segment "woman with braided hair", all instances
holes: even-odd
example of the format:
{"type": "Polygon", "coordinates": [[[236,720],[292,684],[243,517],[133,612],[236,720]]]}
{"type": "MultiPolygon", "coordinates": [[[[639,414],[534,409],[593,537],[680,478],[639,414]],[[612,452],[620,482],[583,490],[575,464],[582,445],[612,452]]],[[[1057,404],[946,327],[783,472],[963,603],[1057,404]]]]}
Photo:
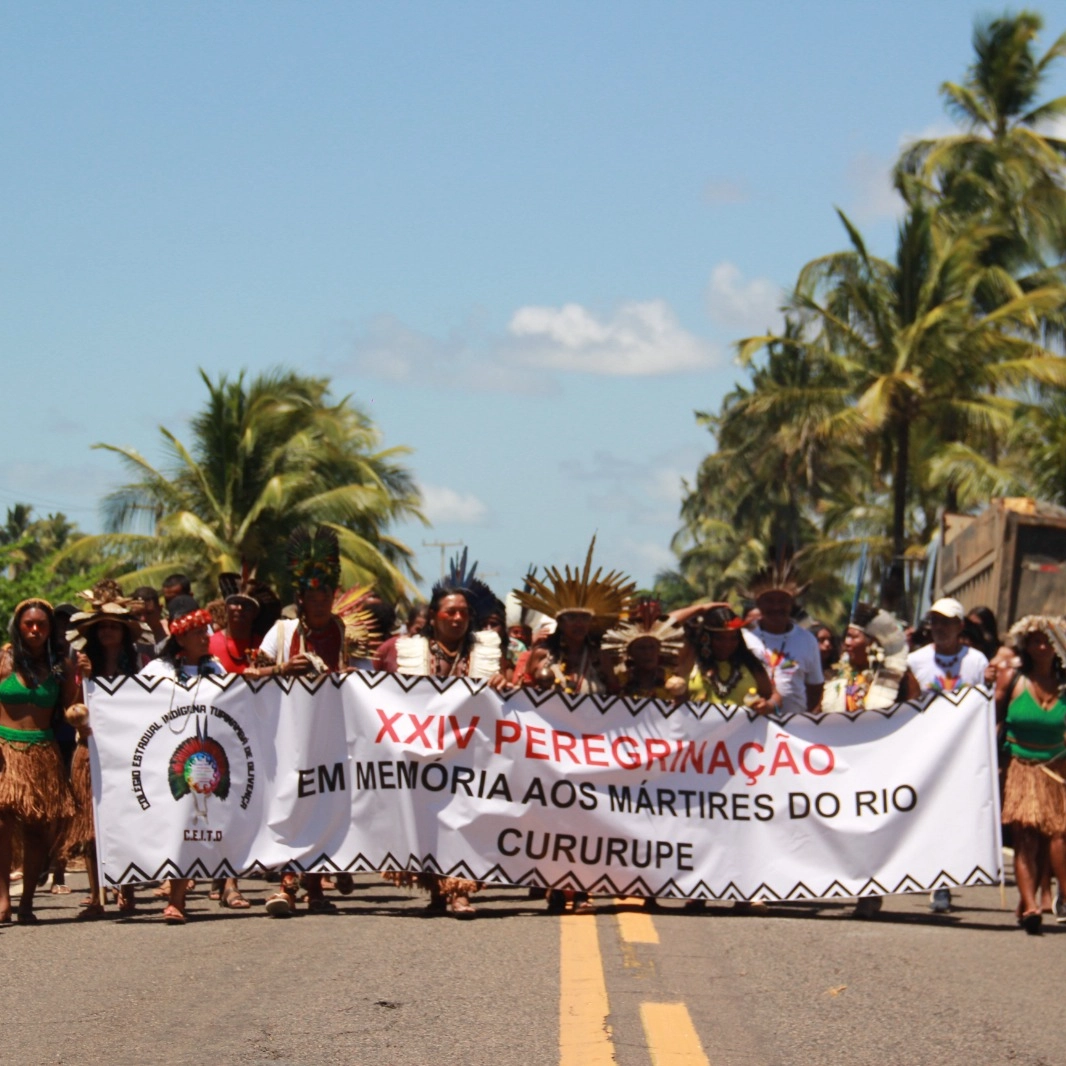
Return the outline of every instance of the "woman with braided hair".
{"type": "Polygon", "coordinates": [[[43,599],[33,598],[20,602],[14,612],[10,627],[11,642],[0,656],[0,923],[11,922],[10,873],[14,835],[21,831],[23,848],[23,892],[16,915],[20,924],[35,924],[38,920],[32,909],[39,874],[46,868],[49,853],[74,809],[60,751],[49,723],[56,708],[70,703],[77,688],[71,663],[59,654],[52,606],[43,599]]]}

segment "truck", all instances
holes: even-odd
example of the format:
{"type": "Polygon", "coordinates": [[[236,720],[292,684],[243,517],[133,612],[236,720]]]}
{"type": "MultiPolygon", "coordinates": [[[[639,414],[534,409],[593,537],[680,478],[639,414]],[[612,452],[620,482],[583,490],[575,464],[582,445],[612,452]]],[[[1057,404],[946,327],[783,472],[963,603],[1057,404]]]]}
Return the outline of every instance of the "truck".
{"type": "Polygon", "coordinates": [[[932,599],[948,596],[959,600],[968,612],[979,605],[991,608],[1002,632],[1025,615],[1050,615],[1058,617],[1066,615],[1066,508],[1026,497],[993,498],[986,509],[977,515],[944,513],[936,556],[932,599]]]}

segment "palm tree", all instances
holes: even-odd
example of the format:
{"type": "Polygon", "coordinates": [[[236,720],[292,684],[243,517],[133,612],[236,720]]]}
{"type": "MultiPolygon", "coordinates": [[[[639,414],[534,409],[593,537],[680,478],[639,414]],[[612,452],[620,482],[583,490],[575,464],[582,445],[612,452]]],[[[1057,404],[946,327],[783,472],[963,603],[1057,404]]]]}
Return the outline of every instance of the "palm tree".
{"type": "MultiPolygon", "coordinates": [[[[908,509],[914,501],[912,441],[920,433],[943,445],[965,441],[993,458],[1019,404],[1016,391],[1031,384],[1066,384],[1066,361],[1038,343],[1042,317],[1066,303],[1066,287],[1050,283],[1026,293],[1004,270],[986,265],[983,257],[998,231],[988,227],[960,231],[942,224],[935,210],[920,203],[912,206],[900,226],[894,262],[870,256],[858,231],[841,212],[852,249],[811,261],[801,270],[790,306],[804,331],[787,339],[813,364],[831,367],[847,381],[848,402],[831,412],[816,432],[820,440],[869,450],[873,472],[883,471],[892,493],[891,539],[893,583],[887,597],[896,602],[902,588],[903,559],[908,543],[908,509]],[[978,291],[986,303],[993,294],[996,305],[986,310],[979,306],[978,291]]],[[[767,336],[746,339],[738,346],[743,362],[784,337],[767,336]]]]}
{"type": "Polygon", "coordinates": [[[282,592],[288,588],[284,551],[290,531],[299,524],[327,524],[339,534],[343,582],[375,585],[386,598],[403,599],[415,577],[411,550],[387,533],[390,523],[405,518],[421,519],[419,496],[410,473],[398,462],[409,450],[401,447],[380,450],[380,431],[346,398],[331,402],[328,381],[281,371],[259,376],[246,384],[243,372],[232,382],[223,374],[215,383],[201,370],[208,401],[191,422],[192,444],[188,447],[170,430],[160,427],[170,464],[159,470],[135,450],[111,444],[95,445],[119,456],[135,478],[105,498],[106,533],[77,541],[69,553],[110,552],[113,558],[135,562],[137,569],[121,578],[125,587],[159,580],[174,569],[196,574],[201,591],[214,592],[220,571],[254,572],[282,592]]]}
{"type": "Polygon", "coordinates": [[[990,259],[1017,274],[1023,271],[1041,273],[1045,262],[1059,264],[1066,249],[1066,187],[1063,182],[1066,141],[1049,133],[1049,124],[1066,116],[1066,95],[1041,103],[1038,98],[1052,63],[1066,54],[1066,32],[1039,58],[1033,48],[1044,23],[1039,15],[1025,11],[977,22],[973,38],[975,58],[962,84],[946,82],[940,87],[947,109],[964,129],[954,136],[916,141],[905,150],[895,168],[896,186],[911,204],[930,196],[941,203],[945,218],[952,218],[961,226],[992,223],[1002,230],[986,251],[990,259]]]}

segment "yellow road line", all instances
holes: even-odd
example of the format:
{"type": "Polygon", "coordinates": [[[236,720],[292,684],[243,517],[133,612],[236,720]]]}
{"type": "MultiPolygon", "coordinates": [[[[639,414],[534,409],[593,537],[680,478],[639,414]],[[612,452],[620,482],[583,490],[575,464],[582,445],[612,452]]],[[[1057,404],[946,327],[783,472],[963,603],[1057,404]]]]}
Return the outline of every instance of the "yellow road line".
{"type": "MultiPolygon", "coordinates": [[[[619,910],[616,915],[622,940],[628,943],[656,944],[660,943],[658,933],[650,914],[643,910],[619,910]]],[[[616,900],[617,904],[624,906],[643,907],[643,900],[638,898],[621,898],[616,900]]]]}
{"type": "Polygon", "coordinates": [[[642,1003],[641,1014],[646,1040],[653,1066],[710,1066],[687,1009],[684,1003],[642,1003]]]}
{"type": "Polygon", "coordinates": [[[571,915],[562,915],[560,922],[560,1066],[612,1066],[616,1063],[610,1031],[607,1022],[609,1006],[595,918],[591,915],[571,915]]]}

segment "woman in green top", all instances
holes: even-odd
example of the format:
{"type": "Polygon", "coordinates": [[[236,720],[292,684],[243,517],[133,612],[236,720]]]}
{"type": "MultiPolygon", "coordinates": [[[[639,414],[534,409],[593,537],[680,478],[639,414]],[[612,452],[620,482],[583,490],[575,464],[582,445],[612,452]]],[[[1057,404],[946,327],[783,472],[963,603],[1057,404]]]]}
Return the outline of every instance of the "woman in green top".
{"type": "Polygon", "coordinates": [[[1007,636],[1021,658],[1017,670],[1000,672],[996,685],[997,704],[1004,717],[1005,745],[1011,758],[1005,783],[1002,821],[1012,827],[1015,850],[1015,876],[1021,899],[1018,910],[1019,924],[1033,935],[1040,932],[1041,910],[1036,899],[1043,866],[1048,860],[1061,888],[1066,884],[1066,701],[1062,698],[1066,680],[1066,632],[1057,620],[1043,616],[1027,616],[1016,623],[1007,636]]]}
{"type": "Polygon", "coordinates": [[[23,848],[23,894],[18,907],[18,922],[28,925],[37,921],[32,908],[38,876],[46,867],[49,851],[63,825],[73,815],[73,806],[60,752],[50,727],[53,711],[73,698],[76,683],[71,665],[58,652],[51,605],[41,599],[29,599],[16,606],[10,629],[11,641],[0,655],[0,923],[11,922],[10,873],[15,830],[21,828],[23,848]]]}

